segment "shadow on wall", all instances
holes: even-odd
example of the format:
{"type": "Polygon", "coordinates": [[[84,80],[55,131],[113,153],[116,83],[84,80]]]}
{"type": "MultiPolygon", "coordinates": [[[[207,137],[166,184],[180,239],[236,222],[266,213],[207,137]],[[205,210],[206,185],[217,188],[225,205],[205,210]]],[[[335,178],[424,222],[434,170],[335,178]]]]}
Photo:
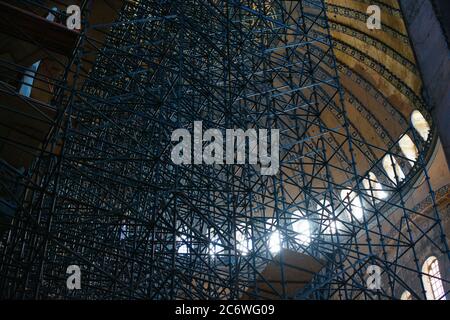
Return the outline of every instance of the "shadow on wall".
{"type": "Polygon", "coordinates": [[[446,0],[432,0],[432,4],[434,8],[437,17],[444,31],[447,43],[447,44],[450,48],[450,1],[446,0]]]}

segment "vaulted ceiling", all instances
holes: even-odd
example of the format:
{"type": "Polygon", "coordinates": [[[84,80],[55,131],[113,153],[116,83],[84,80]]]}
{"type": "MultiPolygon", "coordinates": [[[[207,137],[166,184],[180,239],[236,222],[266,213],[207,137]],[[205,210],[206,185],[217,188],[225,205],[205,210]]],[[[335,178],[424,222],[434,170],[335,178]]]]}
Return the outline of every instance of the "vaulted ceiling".
{"type": "MultiPolygon", "coordinates": [[[[350,129],[355,139],[367,142],[357,152],[357,160],[359,167],[362,171],[371,169],[374,163],[370,161],[382,158],[387,151],[393,154],[402,154],[398,144],[399,138],[404,134],[413,135],[410,124],[411,115],[414,110],[419,110],[430,124],[431,120],[421,96],[422,86],[420,75],[399,4],[398,0],[326,0],[327,6],[327,15],[334,46],[334,53],[337,61],[340,80],[344,93],[344,104],[351,124],[350,129]],[[381,10],[381,29],[368,29],[367,22],[368,15],[367,8],[371,5],[377,5],[381,10]]],[[[381,163],[375,164],[374,171],[381,171],[376,175],[383,175],[381,163]]],[[[410,166],[400,159],[401,165],[407,173],[411,170],[410,166]]],[[[431,143],[423,143],[424,149],[431,143]]]]}

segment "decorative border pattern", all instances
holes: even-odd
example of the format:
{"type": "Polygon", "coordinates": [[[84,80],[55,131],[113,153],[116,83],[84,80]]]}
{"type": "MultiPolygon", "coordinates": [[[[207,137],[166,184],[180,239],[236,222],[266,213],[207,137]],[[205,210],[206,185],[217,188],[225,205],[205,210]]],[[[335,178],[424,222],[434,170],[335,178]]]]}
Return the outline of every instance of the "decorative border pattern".
{"type": "Polygon", "coordinates": [[[336,22],[330,22],[330,28],[339,32],[351,36],[371,45],[381,51],[385,54],[391,57],[398,62],[404,67],[415,75],[419,75],[418,70],[415,64],[390,47],[384,43],[366,34],[346,25],[341,24],[336,22]]]}
{"type": "MultiPolygon", "coordinates": [[[[412,211],[419,212],[423,212],[431,206],[433,205],[432,197],[433,196],[429,195],[428,196],[416,205],[413,207],[412,211]]],[[[450,184],[448,184],[435,191],[435,199],[436,203],[438,203],[448,196],[450,197],[449,190],[450,184]]]]}

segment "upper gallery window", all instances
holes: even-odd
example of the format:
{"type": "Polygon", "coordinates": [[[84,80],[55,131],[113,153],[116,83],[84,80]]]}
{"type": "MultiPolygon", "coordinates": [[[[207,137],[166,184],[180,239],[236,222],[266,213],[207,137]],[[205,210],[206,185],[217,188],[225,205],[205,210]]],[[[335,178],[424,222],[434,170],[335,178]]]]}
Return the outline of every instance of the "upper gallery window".
{"type": "Polygon", "coordinates": [[[438,259],[434,256],[430,256],[424,263],[422,269],[422,274],[423,272],[422,278],[423,282],[426,292],[426,296],[427,300],[446,300],[445,293],[442,282],[440,273],[438,259]]]}
{"type": "Polygon", "coordinates": [[[394,184],[397,184],[405,179],[405,176],[400,166],[394,157],[388,154],[383,158],[383,167],[389,178],[394,184]]]}
{"type": "Polygon", "coordinates": [[[357,194],[357,193],[349,189],[343,189],[341,192],[341,199],[343,202],[346,208],[346,212],[358,220],[362,220],[363,216],[363,209],[360,197],[357,194]]]}
{"type": "Polygon", "coordinates": [[[422,114],[417,110],[416,110],[412,112],[411,117],[411,122],[414,128],[415,128],[422,138],[425,142],[428,138],[430,130],[430,127],[428,123],[422,114]]]}
{"type": "Polygon", "coordinates": [[[373,172],[369,172],[368,176],[363,180],[363,185],[369,195],[372,196],[377,200],[384,199],[388,196],[387,192],[383,190],[381,183],[379,183],[377,178],[373,172]]]}
{"type": "Polygon", "coordinates": [[[418,151],[414,143],[410,137],[409,135],[405,134],[400,138],[399,143],[399,145],[403,154],[409,161],[412,167],[414,164],[418,157],[418,151]]]}

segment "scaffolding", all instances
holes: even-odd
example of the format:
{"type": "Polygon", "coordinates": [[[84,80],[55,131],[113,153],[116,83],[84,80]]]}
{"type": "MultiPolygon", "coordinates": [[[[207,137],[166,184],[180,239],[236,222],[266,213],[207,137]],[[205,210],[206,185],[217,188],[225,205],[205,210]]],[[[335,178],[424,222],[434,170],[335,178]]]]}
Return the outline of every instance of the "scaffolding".
{"type": "MultiPolygon", "coordinates": [[[[421,278],[423,273],[417,259],[419,247],[426,245],[450,258],[439,210],[426,168],[436,139],[434,130],[424,141],[411,125],[408,131],[418,149],[416,160],[408,159],[395,144],[383,147],[373,145],[356,131],[347,116],[323,0],[288,1],[274,0],[142,0],[123,2],[115,20],[109,23],[89,24],[93,1],[82,2],[83,23],[64,70],[51,93],[55,113],[44,141],[30,168],[18,178],[21,191],[12,192],[14,208],[0,247],[0,297],[16,299],[397,299],[405,289],[415,298],[424,300],[427,288],[410,286],[408,279],[421,278]],[[261,175],[259,165],[245,163],[236,165],[174,164],[171,157],[173,131],[182,127],[192,132],[195,121],[202,121],[203,129],[280,129],[280,166],[277,175],[261,175]],[[421,179],[430,194],[432,204],[429,214],[408,206],[406,201],[411,188],[421,179]],[[82,290],[70,290],[66,287],[67,269],[69,265],[80,265],[82,290]],[[381,268],[381,287],[376,291],[367,284],[367,270],[372,264],[381,268]],[[393,168],[394,178],[385,171],[380,154],[387,155],[393,168]],[[427,223],[418,225],[415,220],[418,215],[427,223]],[[439,235],[438,240],[429,236],[433,231],[439,235]]],[[[2,175],[2,188],[9,189],[2,175]]]]}

